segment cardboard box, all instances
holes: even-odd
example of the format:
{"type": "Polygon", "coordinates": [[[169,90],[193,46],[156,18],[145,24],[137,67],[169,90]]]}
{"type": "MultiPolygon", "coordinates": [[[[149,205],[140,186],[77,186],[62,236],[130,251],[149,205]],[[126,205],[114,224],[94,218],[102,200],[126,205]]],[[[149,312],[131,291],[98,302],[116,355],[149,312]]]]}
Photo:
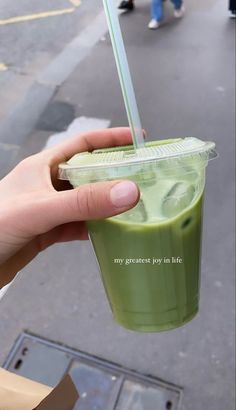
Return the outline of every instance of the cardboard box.
{"type": "Polygon", "coordinates": [[[14,374],[0,368],[0,410],[73,410],[75,404],[79,398],[79,394],[70,376],[66,375],[58,385],[53,389],[47,386],[35,382],[20,376],[14,374]]]}

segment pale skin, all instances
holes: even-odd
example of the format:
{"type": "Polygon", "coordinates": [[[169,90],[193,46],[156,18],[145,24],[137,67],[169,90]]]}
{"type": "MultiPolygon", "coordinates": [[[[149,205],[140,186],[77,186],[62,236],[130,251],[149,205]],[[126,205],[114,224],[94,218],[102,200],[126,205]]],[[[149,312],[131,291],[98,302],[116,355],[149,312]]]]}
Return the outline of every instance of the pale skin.
{"type": "Polygon", "coordinates": [[[88,239],[85,220],[106,218],[124,212],[136,205],[139,200],[139,189],[132,181],[123,181],[101,182],[94,184],[88,184],[75,189],[70,188],[57,179],[58,164],[67,160],[78,152],[89,151],[98,148],[131,144],[131,136],[129,128],[115,128],[106,130],[100,130],[81,135],[54,148],[46,150],[27,158],[21,162],[4,178],[0,182],[0,288],[9,283],[20,270],[26,265],[39,253],[54,243],[88,239]]]}

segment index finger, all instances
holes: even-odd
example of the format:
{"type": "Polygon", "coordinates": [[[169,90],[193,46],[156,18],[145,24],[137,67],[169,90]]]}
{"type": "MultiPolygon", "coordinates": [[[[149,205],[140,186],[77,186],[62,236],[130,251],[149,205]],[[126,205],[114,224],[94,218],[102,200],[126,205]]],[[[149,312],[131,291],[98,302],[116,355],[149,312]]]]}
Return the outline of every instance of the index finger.
{"type": "Polygon", "coordinates": [[[113,147],[113,146],[130,145],[132,142],[132,140],[130,128],[126,127],[121,127],[119,128],[115,128],[100,130],[93,131],[86,133],[80,135],[51,149],[44,151],[44,154],[48,156],[49,161],[51,165],[59,164],[60,162],[64,162],[71,158],[74,155],[80,152],[91,151],[98,148],[113,147]]]}

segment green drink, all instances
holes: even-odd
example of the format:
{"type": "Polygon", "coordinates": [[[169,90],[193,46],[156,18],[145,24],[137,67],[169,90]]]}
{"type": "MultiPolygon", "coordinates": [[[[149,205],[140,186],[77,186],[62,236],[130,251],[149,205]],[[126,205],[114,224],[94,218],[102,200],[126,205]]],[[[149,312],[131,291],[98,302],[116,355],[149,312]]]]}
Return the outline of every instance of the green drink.
{"type": "Polygon", "coordinates": [[[164,223],[138,224],[120,221],[111,218],[104,221],[95,221],[88,224],[90,235],[99,263],[103,278],[103,282],[116,320],[124,326],[130,329],[142,331],[157,331],[170,329],[181,325],[190,320],[198,312],[199,286],[199,271],[201,236],[201,219],[202,197],[200,197],[196,203],[179,217],[164,223]]]}
{"type": "Polygon", "coordinates": [[[103,282],[115,319],[126,328],[138,331],[153,332],[172,329],[182,325],[192,319],[198,311],[199,295],[199,282],[203,193],[205,184],[205,171],[209,158],[213,151],[214,144],[203,143],[199,140],[190,138],[147,143],[139,159],[130,147],[116,149],[98,150],[91,154],[79,154],[66,165],[61,165],[73,186],[92,181],[130,178],[139,185],[141,197],[137,206],[129,211],[117,216],[103,220],[91,221],[87,223],[90,236],[100,268],[103,282]],[[100,161],[108,156],[110,162],[112,158],[119,156],[121,151],[124,155],[124,164],[119,157],[120,167],[103,166],[99,168],[87,167],[86,163],[100,161]],[[75,173],[76,164],[81,168],[75,173]]]}

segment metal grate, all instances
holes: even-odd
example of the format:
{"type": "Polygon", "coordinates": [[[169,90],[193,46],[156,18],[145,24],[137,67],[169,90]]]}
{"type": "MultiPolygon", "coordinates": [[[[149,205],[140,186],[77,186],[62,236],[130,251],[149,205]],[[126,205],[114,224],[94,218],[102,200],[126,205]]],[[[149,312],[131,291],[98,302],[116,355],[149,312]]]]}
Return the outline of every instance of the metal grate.
{"type": "Polygon", "coordinates": [[[69,372],[80,394],[80,399],[73,410],[180,410],[183,392],[181,388],[168,382],[165,382],[149,375],[144,375],[137,372],[99,358],[87,354],[49,341],[27,333],[23,333],[18,338],[7,358],[3,366],[5,369],[28,378],[54,387],[65,374],[69,372]]]}

